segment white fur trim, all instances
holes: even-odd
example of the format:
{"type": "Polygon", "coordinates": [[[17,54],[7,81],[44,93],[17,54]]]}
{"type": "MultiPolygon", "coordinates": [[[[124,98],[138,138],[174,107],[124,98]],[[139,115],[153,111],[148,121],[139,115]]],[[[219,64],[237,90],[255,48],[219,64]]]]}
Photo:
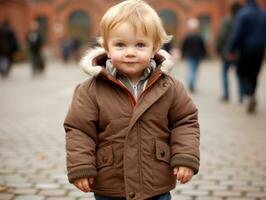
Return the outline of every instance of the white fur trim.
{"type": "Polygon", "coordinates": [[[92,76],[96,76],[101,72],[102,68],[101,66],[97,65],[93,65],[93,59],[100,55],[105,54],[105,50],[103,48],[99,48],[99,47],[97,48],[91,49],[86,52],[84,57],[81,60],[79,64],[80,64],[84,72],[92,76]]]}
{"type": "MultiPolygon", "coordinates": [[[[93,59],[94,59],[98,56],[106,53],[104,49],[99,47],[97,48],[91,49],[86,52],[84,57],[81,60],[79,64],[80,64],[84,72],[90,75],[91,76],[98,76],[102,69],[102,66],[97,65],[93,65],[93,59]]],[[[161,69],[163,73],[169,74],[172,69],[173,68],[175,63],[171,55],[164,50],[160,49],[162,50],[159,50],[158,54],[164,57],[165,59],[162,63],[161,69]]]]}
{"type": "Polygon", "coordinates": [[[166,59],[162,62],[161,66],[162,64],[161,68],[162,72],[166,73],[164,74],[169,74],[170,72],[173,68],[175,64],[173,57],[166,51],[162,49],[160,50],[159,50],[158,54],[164,57],[166,59]]]}

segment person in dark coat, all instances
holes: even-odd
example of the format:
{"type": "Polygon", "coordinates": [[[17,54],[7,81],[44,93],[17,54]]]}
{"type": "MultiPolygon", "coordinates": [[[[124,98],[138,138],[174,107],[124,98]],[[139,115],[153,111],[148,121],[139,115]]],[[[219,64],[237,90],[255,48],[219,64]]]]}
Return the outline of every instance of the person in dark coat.
{"type": "Polygon", "coordinates": [[[31,61],[32,65],[32,71],[33,75],[39,74],[40,73],[44,71],[44,59],[42,54],[43,40],[41,35],[39,31],[39,24],[35,21],[33,21],[30,28],[31,28],[27,36],[27,40],[30,56],[31,61]]]}
{"type": "Polygon", "coordinates": [[[266,40],[266,13],[260,8],[255,0],[246,0],[245,6],[241,9],[237,15],[232,33],[228,47],[228,58],[232,60],[234,59],[237,52],[238,52],[237,69],[237,74],[240,80],[242,97],[246,106],[246,111],[249,113],[254,113],[256,110],[257,101],[255,96],[257,87],[257,79],[262,65],[263,57],[265,52],[266,40]]]}
{"type": "Polygon", "coordinates": [[[11,68],[14,56],[15,53],[19,50],[19,46],[15,33],[10,26],[8,21],[4,21],[0,26],[0,73],[2,77],[6,77],[9,75],[11,68]]]}
{"type": "Polygon", "coordinates": [[[189,32],[185,38],[181,46],[181,49],[183,57],[187,58],[188,64],[188,74],[187,83],[190,91],[193,92],[195,91],[195,85],[198,69],[200,62],[202,59],[206,54],[206,50],[203,38],[202,37],[198,31],[199,26],[199,22],[196,18],[192,18],[188,20],[188,28],[189,32]]]}
{"type": "Polygon", "coordinates": [[[229,85],[228,74],[230,67],[234,63],[227,59],[226,54],[227,46],[229,41],[230,33],[231,33],[235,17],[237,13],[241,7],[241,5],[239,2],[235,2],[231,4],[230,9],[230,15],[223,18],[220,25],[220,29],[217,37],[216,50],[222,61],[222,79],[223,93],[221,99],[222,101],[227,102],[229,99],[229,85]]]}

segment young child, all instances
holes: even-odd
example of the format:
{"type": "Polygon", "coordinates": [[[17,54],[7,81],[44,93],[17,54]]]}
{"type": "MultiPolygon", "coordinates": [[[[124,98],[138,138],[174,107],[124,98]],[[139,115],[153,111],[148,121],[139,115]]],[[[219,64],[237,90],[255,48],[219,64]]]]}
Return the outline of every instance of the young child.
{"type": "Polygon", "coordinates": [[[142,200],[146,199],[155,200],[171,200],[169,191],[176,187],[176,180],[185,183],[189,181],[193,175],[197,173],[199,168],[199,127],[197,115],[197,109],[180,82],[173,79],[167,74],[172,66],[172,61],[170,55],[160,49],[163,44],[171,39],[166,33],[156,12],[145,2],[141,0],[126,0],[109,9],[102,19],[100,26],[102,48],[92,50],[80,61],[83,68],[92,78],[77,86],[70,108],[64,123],[66,134],[67,168],[69,181],[83,192],[94,192],[96,200],[142,200]]]}

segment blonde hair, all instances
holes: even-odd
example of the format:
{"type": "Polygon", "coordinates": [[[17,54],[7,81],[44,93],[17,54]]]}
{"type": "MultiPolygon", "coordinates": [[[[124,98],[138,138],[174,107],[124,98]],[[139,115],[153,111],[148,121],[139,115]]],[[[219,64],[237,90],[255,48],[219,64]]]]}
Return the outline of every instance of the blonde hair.
{"type": "Polygon", "coordinates": [[[169,42],[173,37],[167,34],[163,26],[160,18],[154,9],[143,0],[126,0],[110,8],[105,14],[102,18],[100,25],[100,32],[101,36],[98,40],[102,47],[108,49],[107,43],[108,37],[109,32],[113,29],[117,27],[121,24],[125,22],[129,22],[133,27],[135,31],[140,30],[146,35],[153,37],[153,49],[155,53],[160,49],[163,44],[169,42]]]}

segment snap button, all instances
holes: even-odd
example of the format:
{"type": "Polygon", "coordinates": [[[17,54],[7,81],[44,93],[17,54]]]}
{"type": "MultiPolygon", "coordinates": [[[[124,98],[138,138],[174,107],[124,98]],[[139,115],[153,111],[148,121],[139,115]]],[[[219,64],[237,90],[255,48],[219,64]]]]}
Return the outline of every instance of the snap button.
{"type": "Polygon", "coordinates": [[[107,161],[107,159],[104,155],[102,158],[103,163],[106,163],[107,161]]]}
{"type": "Polygon", "coordinates": [[[163,87],[167,87],[165,86],[169,85],[165,82],[163,82],[162,86],[163,84],[163,87]]]}
{"type": "Polygon", "coordinates": [[[161,151],[161,155],[160,153],[161,157],[163,157],[165,156],[165,151],[161,151]]]}
{"type": "Polygon", "coordinates": [[[135,192],[130,192],[129,195],[130,198],[134,198],[135,196],[135,192]]]}

